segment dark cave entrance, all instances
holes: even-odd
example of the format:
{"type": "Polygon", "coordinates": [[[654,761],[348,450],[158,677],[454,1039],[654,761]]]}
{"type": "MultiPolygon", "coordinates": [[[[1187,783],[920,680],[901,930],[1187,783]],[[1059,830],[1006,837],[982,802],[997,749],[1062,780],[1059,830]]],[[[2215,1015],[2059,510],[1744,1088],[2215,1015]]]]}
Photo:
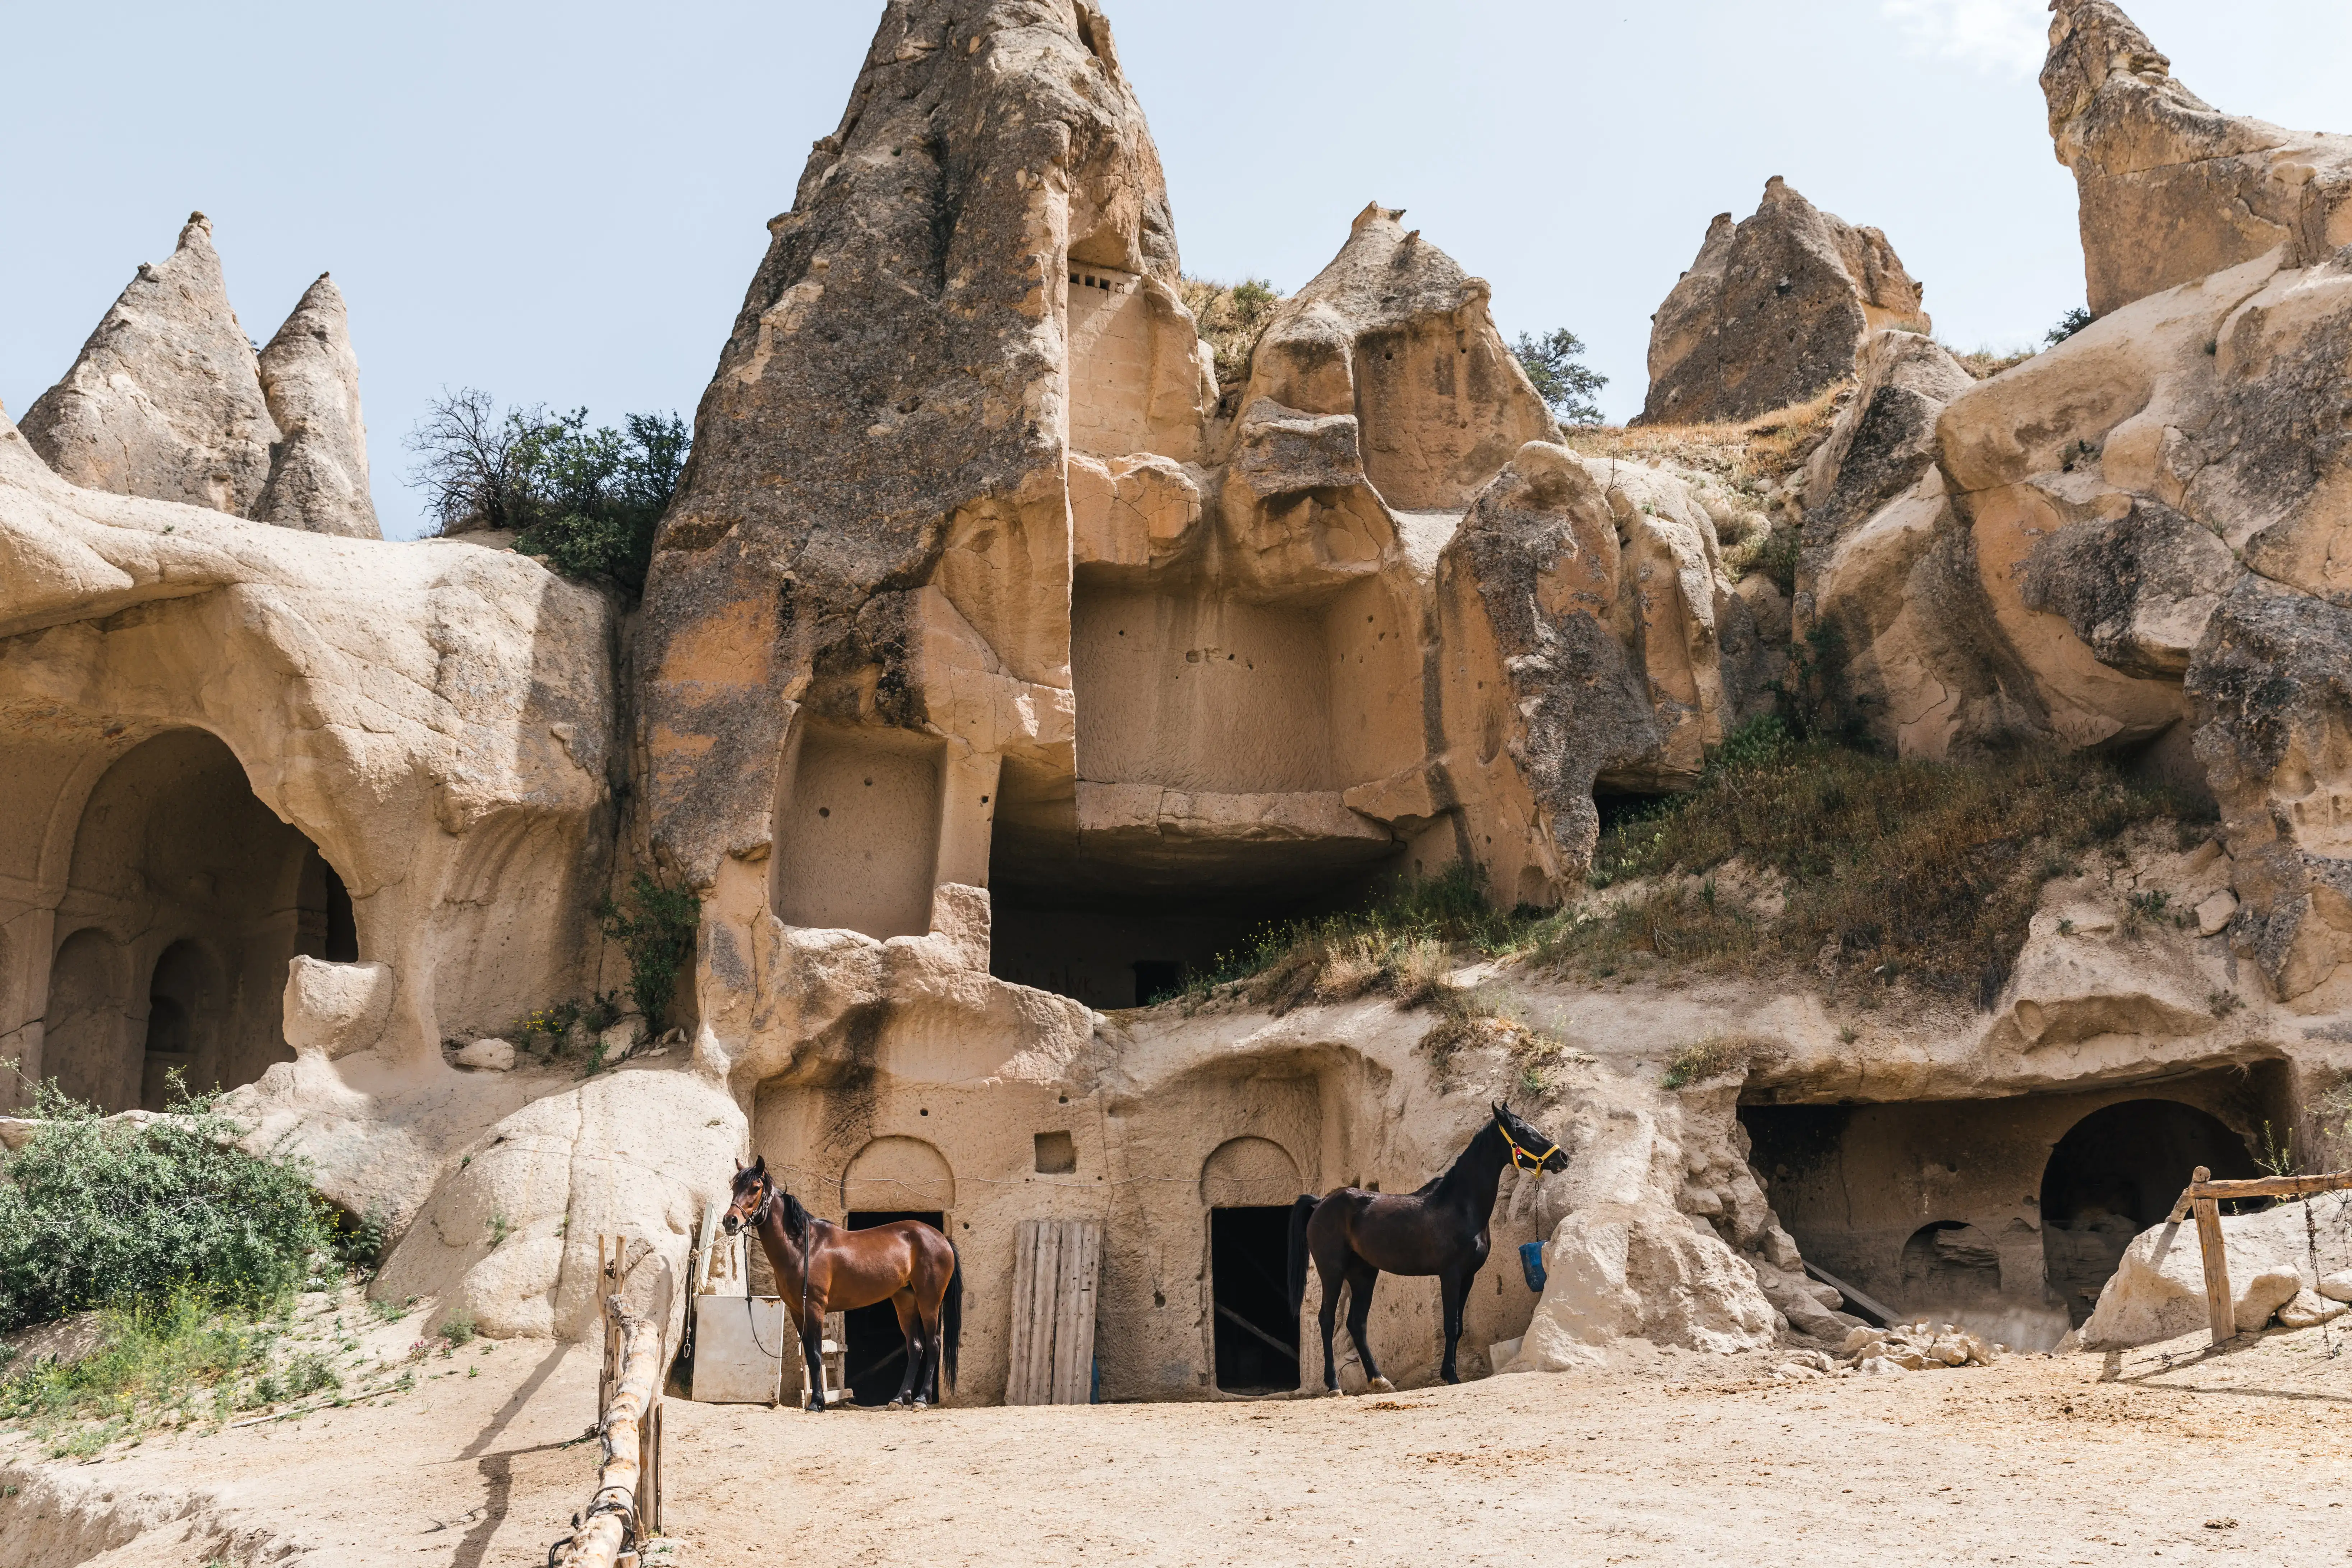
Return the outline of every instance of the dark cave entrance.
{"type": "Polygon", "coordinates": [[[2163,1221],[2198,1166],[2207,1166],[2217,1179],[2243,1179],[2260,1175],[2244,1141],[2215,1115],[2179,1102],[2147,1098],[2107,1106],[2080,1120],[2053,1148],[2044,1171],[2040,1201],[2046,1277],[2077,1328],[2088,1320],[2101,1291],[2137,1234],[2163,1221]]]}
{"type": "Polygon", "coordinates": [[[1300,1386],[1297,1322],[1288,1301],[1286,1282],[1290,1211],[1286,1207],[1214,1207],[1211,1212],[1211,1276],[1213,1313],[1214,1382],[1223,1393],[1253,1395],[1293,1391],[1300,1386]]]}
{"type": "MultiPolygon", "coordinates": [[[[844,1313],[844,1368],[849,1397],[860,1406],[885,1406],[897,1393],[903,1376],[906,1343],[894,1306],[887,1301],[844,1313]]],[[[850,1211],[845,1218],[848,1229],[860,1230],[905,1220],[919,1221],[945,1233],[944,1215],[940,1211],[850,1211]]],[[[939,1403],[937,1381],[921,1394],[933,1406],[939,1403]]]]}

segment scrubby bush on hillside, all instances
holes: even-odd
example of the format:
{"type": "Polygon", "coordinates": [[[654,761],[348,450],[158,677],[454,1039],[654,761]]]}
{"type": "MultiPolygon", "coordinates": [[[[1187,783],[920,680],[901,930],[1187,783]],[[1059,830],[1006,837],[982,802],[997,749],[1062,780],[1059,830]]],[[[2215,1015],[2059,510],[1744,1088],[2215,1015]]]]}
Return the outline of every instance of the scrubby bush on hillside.
{"type": "Polygon", "coordinates": [[[428,493],[431,509],[445,533],[499,528],[517,532],[517,549],[545,559],[567,577],[612,582],[633,595],[642,591],[659,521],[673,497],[692,442],[690,429],[676,414],[629,414],[621,428],[588,429],[586,408],[551,415],[538,406],[499,413],[489,394],[469,388],[438,400],[406,443],[419,457],[409,482],[428,493]]]}
{"type": "Polygon", "coordinates": [[[1591,878],[1600,887],[1640,880],[1655,883],[1604,913],[1554,916],[1530,934],[1542,956],[1608,974],[1634,953],[1670,962],[1751,972],[1804,963],[1990,1003],[2012,967],[2043,884],[2078,871],[2082,856],[2113,847],[2129,828],[2178,812],[2169,798],[2131,783],[2095,758],[2045,752],[1965,765],[1893,760],[1822,741],[1760,745],[1761,736],[1736,737],[1693,792],[1666,801],[1603,834],[1591,878]],[[1768,916],[1743,900],[1719,896],[1712,874],[1736,861],[1749,873],[1777,880],[1785,890],[1785,908],[1768,916]]]}
{"type": "Polygon", "coordinates": [[[1778,978],[1808,976],[1990,1002],[2012,969],[2043,885],[2081,870],[2087,856],[2116,850],[2130,828],[2182,812],[2170,798],[2131,783],[2095,758],[2040,753],[1967,764],[1896,761],[1822,738],[1798,740],[1780,719],[1763,718],[1729,737],[1694,790],[1638,810],[1602,833],[1590,880],[1611,895],[1559,911],[1492,909],[1468,870],[1411,883],[1363,910],[1270,926],[1192,984],[1192,1001],[1219,990],[1275,1009],[1383,992],[1407,1007],[1433,1000],[1452,1008],[1442,979],[1465,951],[1606,978],[1633,968],[1728,971],[1778,978]],[[1736,862],[1746,883],[1771,884],[1780,904],[1718,892],[1717,875],[1736,862]]]}
{"type": "Polygon", "coordinates": [[[1216,376],[1221,385],[1234,385],[1246,381],[1254,350],[1271,321],[1283,295],[1264,278],[1249,277],[1233,286],[1190,276],[1180,279],[1178,293],[1195,319],[1200,337],[1214,352],[1216,376]]]}
{"type": "Polygon", "coordinates": [[[650,1028],[658,1029],[677,994],[679,978],[691,963],[699,923],[700,901],[691,890],[671,887],[642,871],[633,878],[625,903],[607,897],[596,911],[604,934],[622,948],[631,966],[630,994],[650,1028]]]}
{"type": "Polygon", "coordinates": [[[43,1122],[22,1148],[0,1159],[0,1328],[13,1328],[110,1303],[160,1302],[176,1293],[254,1310],[285,1299],[303,1284],[316,1255],[331,1250],[331,1236],[303,1166],[298,1159],[252,1156],[236,1145],[244,1130],[217,1110],[213,1097],[180,1098],[173,1116],[142,1124],[112,1122],[43,1083],[33,1113],[43,1122]]]}

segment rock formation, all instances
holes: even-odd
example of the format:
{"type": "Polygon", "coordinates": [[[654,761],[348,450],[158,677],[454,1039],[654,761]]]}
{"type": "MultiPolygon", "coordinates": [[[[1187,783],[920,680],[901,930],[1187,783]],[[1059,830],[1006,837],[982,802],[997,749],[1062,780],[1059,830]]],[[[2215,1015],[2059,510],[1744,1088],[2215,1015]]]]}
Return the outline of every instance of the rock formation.
{"type": "Polygon", "coordinates": [[[381,538],[370,487],[365,431],[359,396],[357,361],[350,343],[344,301],[328,276],[322,274],[305,293],[296,309],[258,357],[257,370],[269,411],[282,439],[273,454],[270,476],[250,515],[257,521],[354,538],[381,538]]]}
{"type": "Polygon", "coordinates": [[[87,488],[190,505],[311,532],[370,538],[381,538],[370,492],[356,358],[351,348],[342,298],[324,275],[305,295],[267,350],[257,353],[230,305],[209,219],[198,212],[183,229],[173,256],[162,266],[143,265],[82,349],[67,377],[35,402],[23,421],[23,436],[58,476],[87,488]]]}
{"type": "MultiPolygon", "coordinates": [[[[396,1234],[376,1288],[510,1335],[592,1333],[599,1235],[632,1238],[625,1296],[676,1323],[730,1156],[757,1150],[821,1216],[931,1215],[955,1237],[968,1283],[961,1402],[996,1398],[1011,1356],[1015,1237],[1040,1218],[1101,1227],[1097,1354],[1109,1398],[1207,1398],[1289,1369],[1222,1364],[1223,1237],[1310,1190],[1419,1186],[1513,1094],[1571,1158],[1565,1176],[1503,1178],[1490,1266],[1466,1304],[1465,1369],[1548,1370],[1615,1357],[1628,1340],[1711,1352],[1849,1345],[1862,1291],[2037,1348],[2089,1320],[2103,1287],[2173,1312],[2143,1231],[2195,1163],[2247,1175],[2249,1138],[2274,1123],[2326,1149],[2326,1095],[2352,1071],[2352,688],[2343,528],[2352,270],[2276,245],[2127,300],[2063,347],[1979,384],[1935,343],[1892,251],[1775,183],[1748,225],[1722,219],[1658,322],[1652,418],[1728,420],[1811,397],[1829,433],[1772,478],[1608,459],[1553,423],[1493,325],[1486,285],[1376,204],[1223,388],[1185,304],[1157,153],[1104,18],[1081,0],[891,0],[839,130],[818,144],[724,348],[634,626],[615,603],[509,551],[463,540],[376,541],[342,303],[323,277],[258,358],[236,327],[201,224],[169,266],[143,271],[37,422],[49,466],[0,418],[0,1051],[117,1110],[157,1103],[172,1069],[227,1087],[260,1145],[291,1138],[332,1198],[396,1234]],[[1274,921],[1343,908],[1402,879],[1462,873],[1492,902],[1612,920],[1629,893],[1588,886],[1603,797],[1686,789],[1744,721],[1775,711],[1792,623],[1810,693],[1912,758],[2046,745],[2098,750],[2215,797],[2222,826],[2136,830],[2106,855],[2045,867],[2021,951],[1966,1006],[1857,1009],[1833,940],[1811,981],[1742,974],[1692,986],[1664,952],[1590,984],[1519,956],[1366,946],[1277,995],[1205,980],[1274,921]],[[674,1017],[574,1027],[602,1071],[547,1057],[546,1018],[627,983],[590,912],[645,873],[701,903],[674,1017]],[[1794,607],[1740,560],[1802,462],[1804,510],[1794,607]],[[1504,1262],[1538,1241],[1549,1277],[1538,1296],[1504,1262]]],[[[1440,1301],[1428,1281],[1384,1282],[1369,1332],[1393,1376],[1433,1376],[1440,1301]]],[[[2068,121],[2112,172],[2137,89],[2109,73],[2068,121]]],[[[1674,894],[1755,911],[1798,895],[1735,862],[1674,894]]],[[[2112,6],[2064,4],[2052,80],[2087,71],[2112,6]]],[[[2266,1268],[2255,1308],[2315,1322],[2325,1283],[2266,1268]]]]}
{"type": "Polygon", "coordinates": [[[1638,423],[1683,424],[1740,421],[1804,402],[1853,375],[1857,353],[1870,334],[1890,327],[1927,334],[1933,329],[1922,307],[1922,287],[1910,278],[1883,233],[1852,226],[1815,207],[1778,175],[1773,177],[1755,214],[1735,225],[1727,213],[1715,218],[1697,257],[1655,315],[1649,358],[1650,389],[1638,423]]]}
{"type": "Polygon", "coordinates": [[[67,377],[30,405],[23,423],[24,436],[59,476],[83,487],[199,506],[241,517],[248,514],[268,480],[270,445],[278,436],[259,380],[254,350],[230,304],[208,218],[195,213],[182,230],[173,256],[161,266],[144,264],[89,338],[67,377]]]}
{"type": "Polygon", "coordinates": [[[2051,52],[2042,76],[2057,156],[2077,177],[2090,308],[2101,317],[2142,298],[2235,267],[2275,250],[2287,268],[2310,267],[2352,242],[2352,136],[2303,134],[2213,109],[2170,75],[2170,62],[2113,0],[2054,0],[2051,52]]]}
{"type": "Polygon", "coordinates": [[[2146,37],[2107,0],[2061,4],[2046,74],[2060,152],[2082,177],[2084,227],[2097,324],[1984,384],[1966,384],[1928,345],[1891,336],[1872,346],[1864,394],[1846,410],[1814,473],[1800,612],[1841,632],[1850,688],[1881,737],[1916,755],[2028,740],[2085,747],[2146,747],[2178,781],[2219,799],[2234,867],[2232,942],[2284,999],[2314,993],[2352,952],[2352,842],[2344,836],[2352,786],[2345,675],[2352,578],[2340,570],[2348,438],[2342,417],[2352,361],[2352,273],[2338,252],[2327,160],[2343,139],[2297,136],[2211,111],[2171,80],[2146,37]]]}

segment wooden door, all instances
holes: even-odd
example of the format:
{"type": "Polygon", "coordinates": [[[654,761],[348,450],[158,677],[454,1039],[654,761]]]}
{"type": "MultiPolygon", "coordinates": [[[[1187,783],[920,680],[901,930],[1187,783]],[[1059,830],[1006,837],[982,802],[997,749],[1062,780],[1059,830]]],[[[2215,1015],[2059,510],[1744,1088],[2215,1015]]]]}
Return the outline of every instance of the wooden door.
{"type": "Polygon", "coordinates": [[[1026,1220],[1018,1226],[1012,1309],[1011,1353],[1006,1395],[1008,1405],[1084,1404],[1092,1403],[1096,1299],[1101,1252],[1101,1228],[1093,1222],[1076,1220],[1026,1220]]]}

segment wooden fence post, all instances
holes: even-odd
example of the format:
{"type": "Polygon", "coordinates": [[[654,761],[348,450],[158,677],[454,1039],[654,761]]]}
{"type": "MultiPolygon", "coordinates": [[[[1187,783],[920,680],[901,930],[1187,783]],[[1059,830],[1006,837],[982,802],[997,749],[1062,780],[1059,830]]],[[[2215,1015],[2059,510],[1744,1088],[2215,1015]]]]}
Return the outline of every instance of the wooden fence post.
{"type": "MultiPolygon", "coordinates": [[[[2191,1206],[2200,1247],[2212,1344],[2221,1345],[2235,1336],[2234,1301],[2229,1274],[2225,1243],[2216,1198],[2202,1195],[2193,1198],[2191,1206]]],[[[2192,1175],[2192,1187],[2200,1187],[2211,1180],[2210,1168],[2199,1166],[2192,1175]]]]}

